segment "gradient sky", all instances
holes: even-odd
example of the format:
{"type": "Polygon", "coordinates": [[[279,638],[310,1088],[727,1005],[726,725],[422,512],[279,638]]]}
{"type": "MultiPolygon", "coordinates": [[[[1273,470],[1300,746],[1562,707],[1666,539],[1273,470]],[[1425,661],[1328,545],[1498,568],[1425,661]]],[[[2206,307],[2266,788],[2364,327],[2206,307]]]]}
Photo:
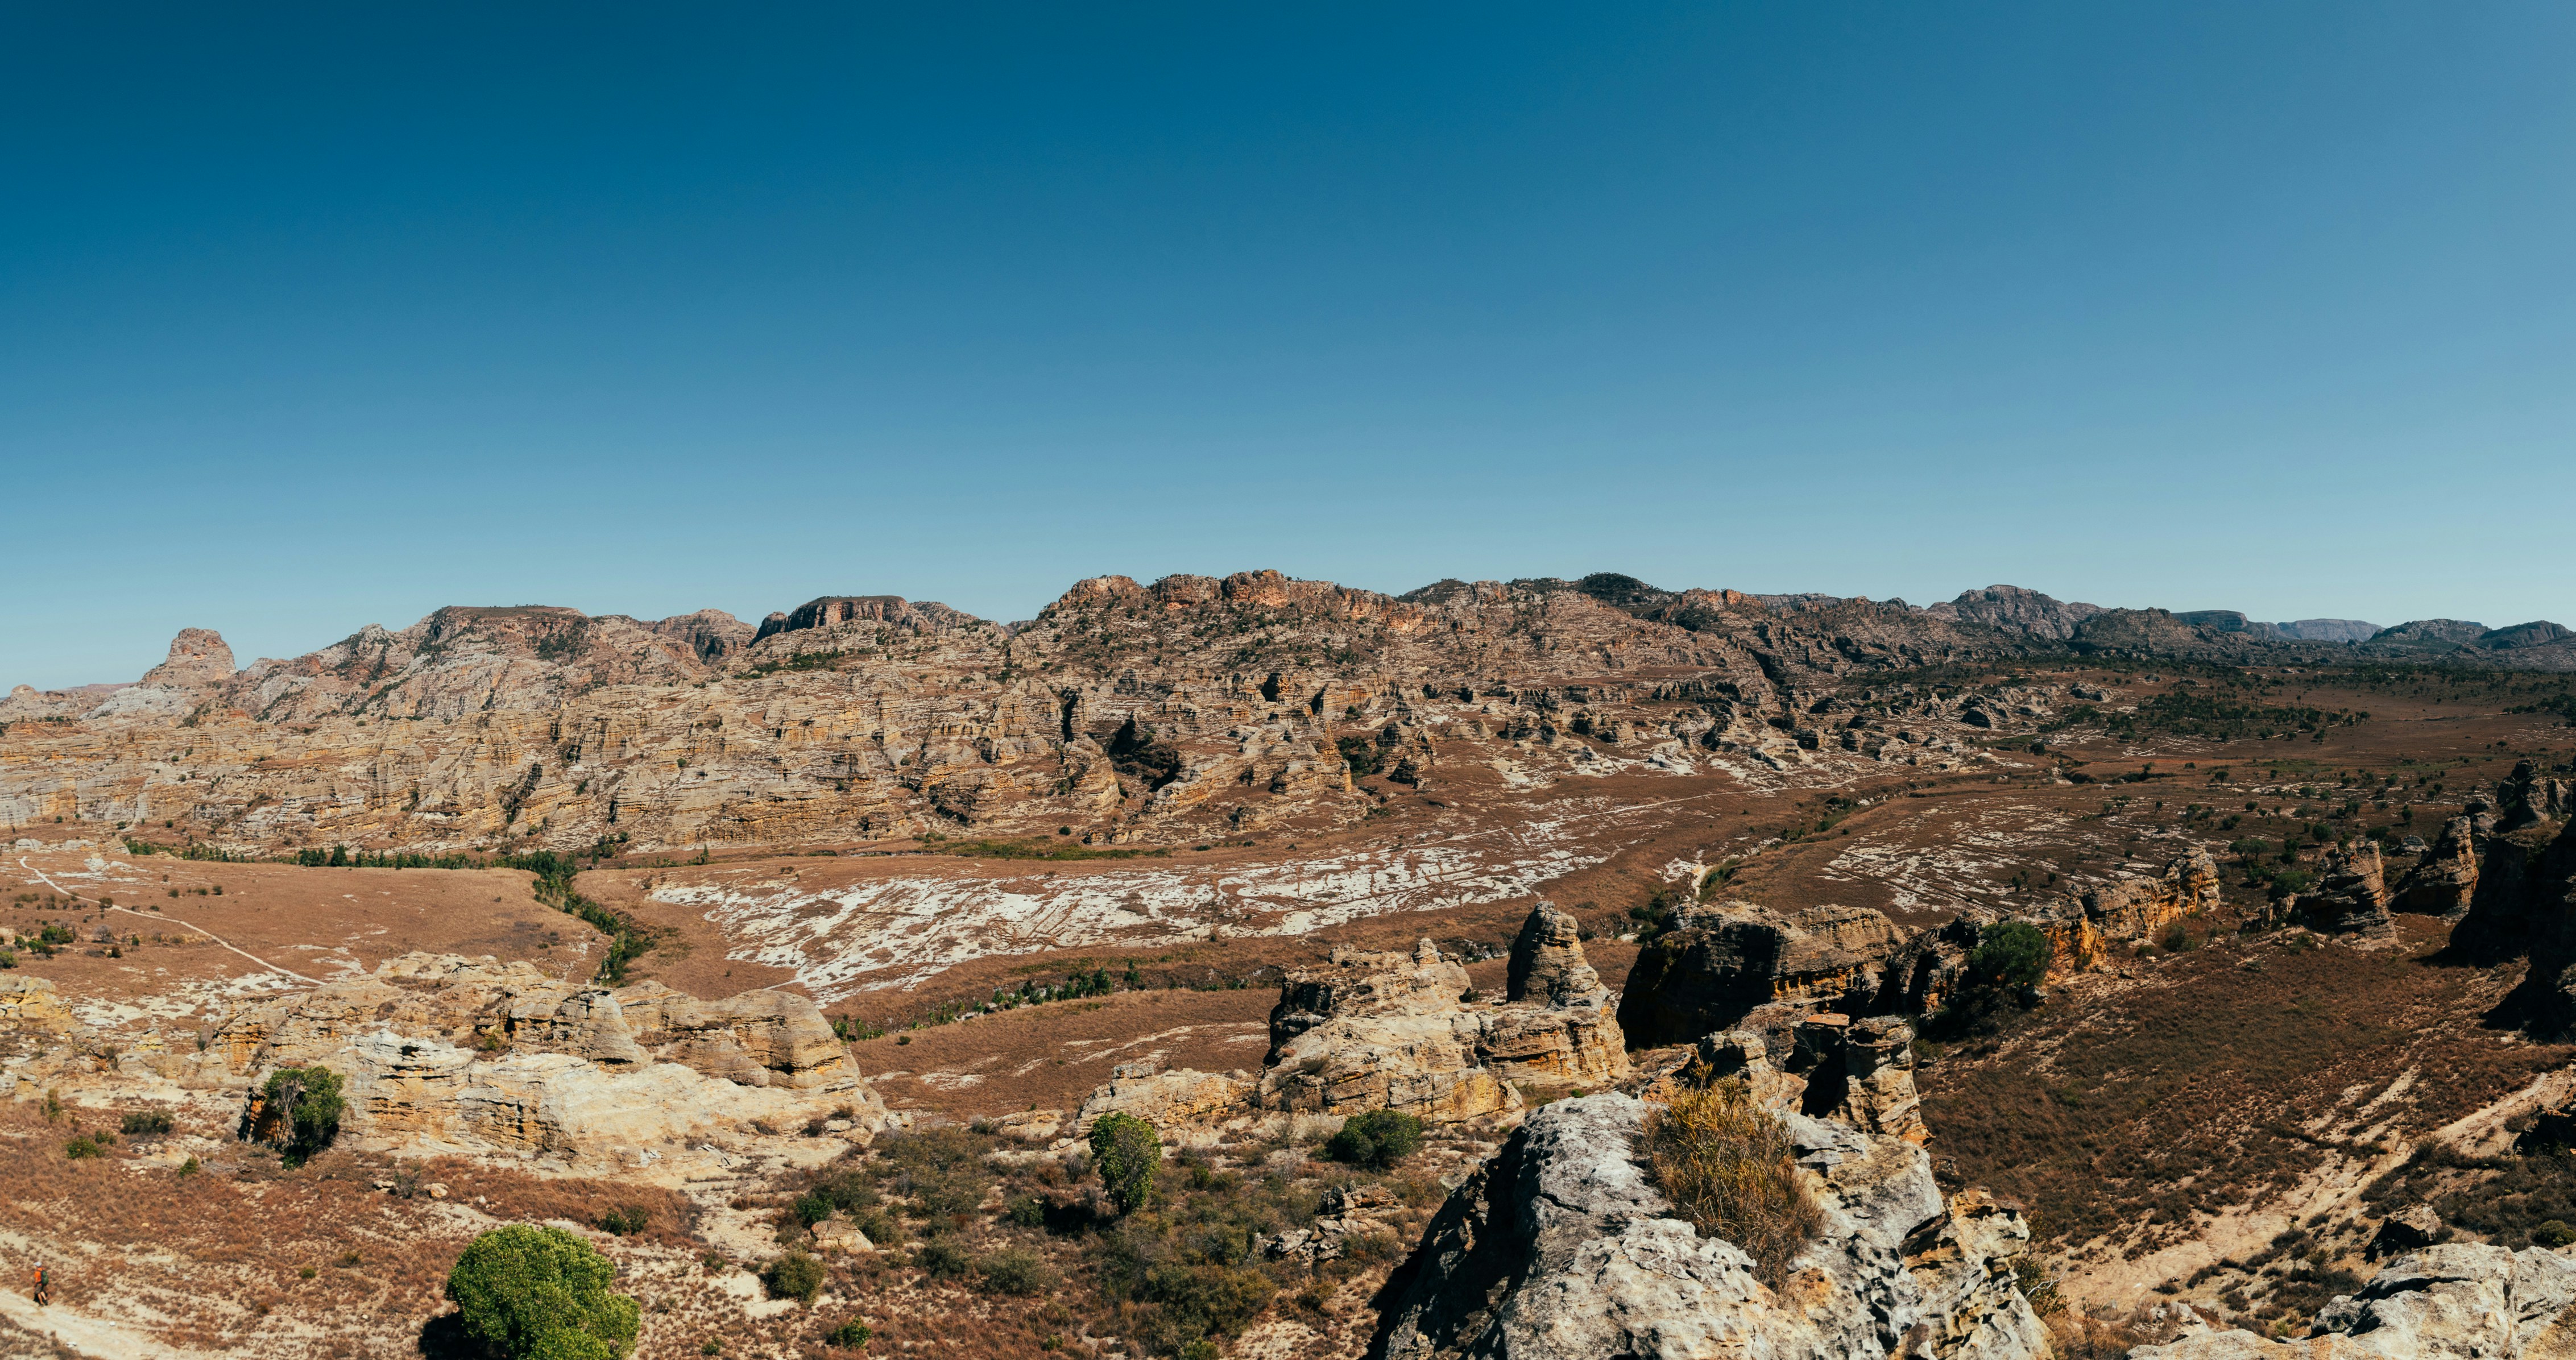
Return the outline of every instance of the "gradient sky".
{"type": "Polygon", "coordinates": [[[1268,568],[1399,592],[1435,579],[1629,572],[1660,584],[1936,599],[2001,580],[2108,605],[2241,608],[2259,618],[2576,617],[2576,8],[2563,4],[1800,4],[1766,6],[1093,6],[5,5],[0,33],[0,686],[132,679],[187,625],[219,628],[246,664],[457,603],[552,603],[650,618],[712,605],[752,618],[823,593],[894,593],[1025,619],[1079,576],[1268,568]]]}

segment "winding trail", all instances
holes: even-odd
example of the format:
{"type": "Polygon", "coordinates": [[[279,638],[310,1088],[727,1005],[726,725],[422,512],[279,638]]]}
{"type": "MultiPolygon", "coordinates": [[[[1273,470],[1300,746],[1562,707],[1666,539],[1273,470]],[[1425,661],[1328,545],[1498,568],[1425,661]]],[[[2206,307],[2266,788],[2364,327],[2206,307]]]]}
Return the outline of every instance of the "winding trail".
{"type": "Polygon", "coordinates": [[[22,855],[18,860],[20,867],[33,875],[59,894],[81,901],[90,901],[108,911],[119,912],[148,920],[173,923],[200,934],[227,950],[266,969],[314,986],[322,985],[318,980],[282,967],[238,947],[202,927],[190,926],[184,921],[165,913],[146,913],[84,896],[64,887],[30,864],[22,855]]]}

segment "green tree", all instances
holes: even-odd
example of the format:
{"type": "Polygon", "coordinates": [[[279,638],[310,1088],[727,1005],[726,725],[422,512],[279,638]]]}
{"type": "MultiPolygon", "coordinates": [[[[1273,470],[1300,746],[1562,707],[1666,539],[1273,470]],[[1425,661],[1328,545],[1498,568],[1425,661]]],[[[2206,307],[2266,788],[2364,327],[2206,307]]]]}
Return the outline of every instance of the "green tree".
{"type": "Polygon", "coordinates": [[[319,1065],[281,1068],[270,1075],[263,1089],[259,1125],[267,1131],[267,1140],[282,1148],[285,1164],[296,1167],[329,1146],[336,1136],[346,1108],[341,1077],[328,1068],[319,1065]]]}
{"type": "Polygon", "coordinates": [[[1149,1122],[1125,1113],[1111,1112],[1095,1120],[1088,1137],[1092,1160],[1120,1214],[1131,1213],[1151,1201],[1163,1151],[1156,1131],[1149,1122]]]}
{"type": "Polygon", "coordinates": [[[634,1298],[610,1292],[616,1266],[579,1236],[561,1228],[514,1225],[482,1233],[464,1251],[447,1279],[446,1296],[458,1305],[465,1333],[492,1352],[509,1360],[615,1360],[630,1353],[639,1332],[639,1310],[634,1298]]]}
{"type": "Polygon", "coordinates": [[[1969,956],[1967,970],[1972,981],[1988,989],[2022,994],[2034,991],[2043,979],[2053,956],[2053,946],[2044,932],[2025,922],[2002,922],[1984,927],[1979,943],[1969,956]]]}

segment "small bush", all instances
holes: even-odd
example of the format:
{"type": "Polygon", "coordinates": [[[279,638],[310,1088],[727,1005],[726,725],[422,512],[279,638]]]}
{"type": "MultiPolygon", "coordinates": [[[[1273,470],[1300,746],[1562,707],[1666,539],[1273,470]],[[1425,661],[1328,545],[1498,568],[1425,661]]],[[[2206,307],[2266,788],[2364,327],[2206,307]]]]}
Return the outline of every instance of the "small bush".
{"type": "Polygon", "coordinates": [[[165,1135],[173,1132],[174,1124],[169,1113],[158,1111],[127,1113],[122,1117],[120,1131],[127,1135],[165,1135]]]}
{"type": "Polygon", "coordinates": [[[847,1349],[857,1349],[866,1347],[873,1338],[872,1327],[856,1318],[841,1324],[825,1335],[825,1341],[828,1346],[847,1349]]]}
{"type": "Polygon", "coordinates": [[[86,1133],[72,1138],[65,1144],[65,1155],[70,1159],[76,1160],[101,1157],[107,1148],[96,1138],[86,1133]]]}
{"type": "Polygon", "coordinates": [[[597,1224],[603,1231],[620,1236],[628,1236],[642,1233],[647,1229],[650,1219],[650,1209],[642,1206],[630,1206],[622,1208],[613,1208],[601,1216],[597,1224]]]}
{"type": "Polygon", "coordinates": [[[1775,1289],[1786,1282],[1790,1261],[1824,1222],[1795,1164],[1793,1142],[1778,1119],[1753,1104],[1744,1083],[1724,1078],[1704,1089],[1688,1093],[1648,1117],[1643,1137],[1656,1180],[1677,1210],[1705,1235],[1732,1242],[1754,1259],[1758,1278],[1775,1289]]]}
{"type": "Polygon", "coordinates": [[[1326,1144],[1326,1155],[1343,1163],[1380,1170],[1388,1169],[1420,1149],[1423,1139],[1423,1122],[1413,1115],[1391,1110],[1378,1110],[1351,1116],[1326,1144]]]}
{"type": "Polygon", "coordinates": [[[819,1294],[826,1278],[825,1268],[818,1260],[802,1252],[794,1252],[771,1261],[761,1272],[762,1283],[771,1298],[798,1300],[810,1304],[819,1294]]]}
{"type": "Polygon", "coordinates": [[[949,1241],[936,1239],[927,1243],[916,1253],[915,1260],[926,1272],[935,1278],[955,1278],[965,1276],[974,1266],[973,1256],[964,1249],[949,1241]]]}
{"type": "Polygon", "coordinates": [[[1059,1281],[1059,1275],[1035,1253],[1022,1249],[1006,1249],[987,1256],[981,1263],[981,1276],[984,1287],[993,1292],[1017,1296],[1028,1296],[1053,1288],[1059,1281]]]}
{"type": "Polygon", "coordinates": [[[458,1305],[464,1331],[487,1350],[501,1355],[558,1360],[609,1360],[629,1353],[638,1337],[640,1314],[634,1298],[610,1292],[616,1266],[573,1232],[558,1228],[514,1225],[482,1233],[464,1250],[448,1278],[445,1295],[458,1305]]]}
{"type": "Polygon", "coordinates": [[[1095,1120],[1088,1139],[1094,1164],[1114,1205],[1123,1216],[1151,1202],[1162,1157],[1162,1147],[1154,1127],[1145,1120],[1114,1111],[1095,1120]]]}
{"type": "Polygon", "coordinates": [[[2530,1234],[2533,1245],[2553,1249],[2576,1243],[2576,1229],[2563,1220],[2551,1219],[2538,1224],[2530,1234]]]}

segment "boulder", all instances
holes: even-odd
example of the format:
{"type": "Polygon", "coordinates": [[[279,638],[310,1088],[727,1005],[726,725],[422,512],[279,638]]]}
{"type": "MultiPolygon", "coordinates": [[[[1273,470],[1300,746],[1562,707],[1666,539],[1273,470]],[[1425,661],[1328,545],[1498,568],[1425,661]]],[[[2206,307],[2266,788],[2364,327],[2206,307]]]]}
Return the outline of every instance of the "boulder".
{"type": "Polygon", "coordinates": [[[2478,864],[2471,821],[2465,816],[2450,819],[2429,849],[2398,885],[2390,904],[2393,910],[2423,913],[2455,919],[2466,913],[2475,895],[2478,879],[2478,864]]]}
{"type": "Polygon", "coordinates": [[[2395,927],[2388,911],[2390,895],[2385,885],[2382,857],[2376,843],[2362,841],[2329,849],[2323,859],[2315,889],[2294,899],[2292,917],[2305,927],[2324,933],[2392,939],[2395,927]]]}
{"type": "Polygon", "coordinates": [[[1745,903],[1683,907],[1671,929],[1645,944],[1618,1005],[1618,1021],[1631,1045],[1650,1047],[1693,1042],[1703,1035],[1731,1028],[1755,1008],[1775,1001],[1837,998],[1856,989],[1876,991],[1879,976],[1907,942],[1904,934],[1881,913],[1869,909],[1827,905],[1788,915],[1745,903]]]}
{"type": "Polygon", "coordinates": [[[1649,1106],[1633,1097],[1611,1094],[1557,1101],[1537,1110],[1443,1206],[1417,1252],[1408,1283],[1385,1312],[1370,1354],[1387,1360],[1591,1360],[1608,1355],[1660,1360],[1735,1354],[1780,1360],[1906,1353],[2019,1358],[2049,1354],[2040,1322],[2018,1291],[2008,1261],[2028,1244],[2021,1219],[1971,1195],[1945,1205],[1920,1147],[1795,1114],[1783,1115],[1826,1226],[1792,1263],[1795,1273],[1780,1294],[1758,1281],[1751,1258],[1724,1239],[1704,1237],[1664,1198],[1639,1150],[1649,1106]]]}
{"type": "Polygon", "coordinates": [[[2130,1351],[2131,1360],[2538,1360],[2576,1354],[2576,1262],[2538,1247],[2517,1252],[2490,1245],[2453,1244],[2427,1247],[2392,1260],[2355,1294],[2338,1297],[2321,1309],[2306,1339],[2277,1342],[2243,1330],[2210,1331],[2130,1351]]]}

